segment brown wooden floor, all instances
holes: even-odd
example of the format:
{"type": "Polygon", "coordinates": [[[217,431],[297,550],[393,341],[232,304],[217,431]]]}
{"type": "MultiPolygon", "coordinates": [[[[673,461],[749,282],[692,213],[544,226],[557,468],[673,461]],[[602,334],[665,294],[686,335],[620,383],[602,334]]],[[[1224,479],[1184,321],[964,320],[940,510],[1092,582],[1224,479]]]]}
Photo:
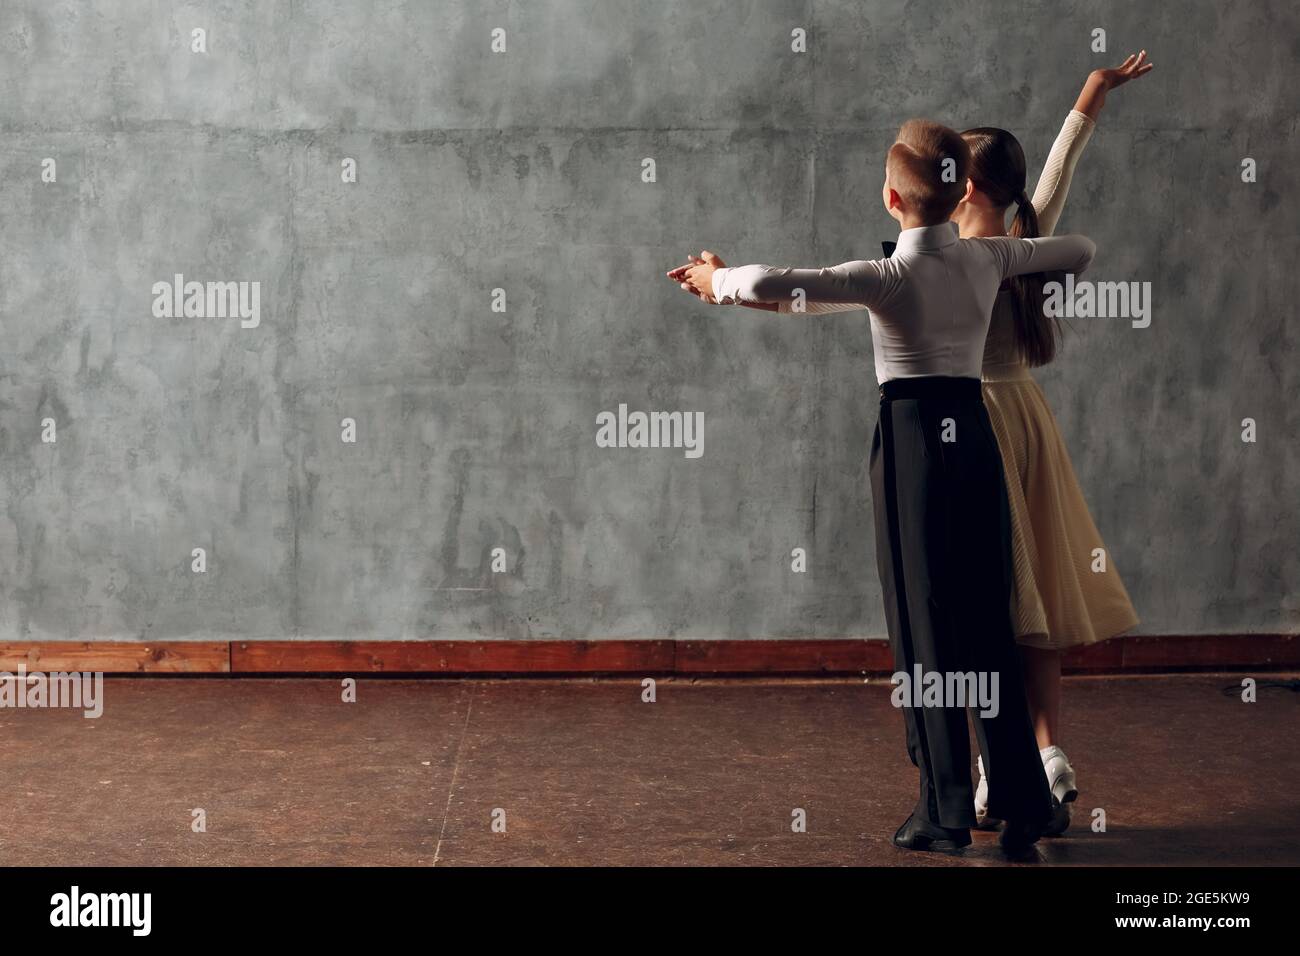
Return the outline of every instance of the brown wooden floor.
{"type": "MultiPolygon", "coordinates": [[[[652,864],[1003,865],[994,836],[983,834],[960,856],[906,854],[888,841],[914,800],[916,777],[903,749],[902,721],[883,682],[660,680],[657,704],[642,704],[638,680],[360,680],[357,704],[342,704],[337,679],[109,679],[103,718],[90,720],[70,711],[0,710],[4,779],[0,792],[0,864],[178,865],[283,864],[652,864]],[[808,833],[790,833],[791,809],[807,809],[808,833]],[[207,833],[190,832],[191,809],[206,809],[207,833]],[[505,809],[507,833],[490,831],[493,808],[505,809]]],[[[1069,679],[1066,686],[1066,748],[1080,775],[1081,793],[1072,834],[1040,844],[1039,860],[1056,864],[1299,864],[1300,860],[1300,695],[1265,687],[1254,705],[1220,692],[1241,675],[1069,679]],[[1086,825],[1093,807],[1105,808],[1109,830],[1094,834],[1086,825]]]]}

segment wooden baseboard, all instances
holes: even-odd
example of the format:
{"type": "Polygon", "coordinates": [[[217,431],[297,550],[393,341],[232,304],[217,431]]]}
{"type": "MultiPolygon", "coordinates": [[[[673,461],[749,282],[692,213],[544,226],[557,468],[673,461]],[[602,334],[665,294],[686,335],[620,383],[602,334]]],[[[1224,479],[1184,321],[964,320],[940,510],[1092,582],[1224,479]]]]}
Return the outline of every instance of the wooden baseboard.
{"type": "Polygon", "coordinates": [[[306,672],[343,673],[368,672],[452,674],[662,673],[674,671],[674,641],[668,640],[549,641],[367,641],[347,642],[305,641],[240,641],[231,643],[231,668],[234,673],[283,673],[306,672]]]}
{"type": "MultiPolygon", "coordinates": [[[[87,671],[176,674],[217,673],[245,674],[380,673],[463,675],[628,674],[737,675],[887,675],[895,669],[887,641],[879,639],[810,640],[651,640],[533,641],[333,641],[287,640],[218,642],[0,642],[0,670],[12,672],[22,665],[29,671],[87,671]]],[[[1268,670],[1300,667],[1300,636],[1292,634],[1221,635],[1124,637],[1069,651],[1063,660],[1066,673],[1105,674],[1258,668],[1268,670]]]]}
{"type": "Polygon", "coordinates": [[[889,673],[893,671],[892,654],[887,640],[691,640],[677,642],[674,672],[686,674],[731,673],[744,674],[810,674],[889,673]]]}
{"type": "Polygon", "coordinates": [[[115,673],[224,673],[230,671],[230,642],[190,641],[161,642],[91,641],[69,642],[0,642],[0,670],[12,673],[21,665],[29,672],[77,671],[115,673]]]}
{"type": "Polygon", "coordinates": [[[1063,667],[1071,673],[1105,673],[1227,669],[1253,667],[1275,669],[1300,665],[1300,634],[1238,634],[1234,635],[1149,636],[1122,637],[1071,650],[1064,655],[1063,667]]]}

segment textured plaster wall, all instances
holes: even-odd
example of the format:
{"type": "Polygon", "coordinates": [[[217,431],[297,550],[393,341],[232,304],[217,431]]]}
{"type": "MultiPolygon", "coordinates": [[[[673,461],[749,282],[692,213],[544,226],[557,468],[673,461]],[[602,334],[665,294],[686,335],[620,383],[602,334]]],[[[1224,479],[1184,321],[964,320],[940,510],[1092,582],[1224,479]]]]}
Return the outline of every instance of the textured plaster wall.
{"type": "Polygon", "coordinates": [[[702,306],[662,277],[687,252],[709,247],[730,261],[817,265],[873,256],[896,229],[878,202],[883,153],[900,121],[912,115],[1015,130],[1037,169],[1088,71],[1146,46],[1157,71],[1112,95],[1084,158],[1060,229],[1089,233],[1100,245],[1094,276],[1153,283],[1154,319],[1146,330],[1120,319],[1078,320],[1059,363],[1041,374],[1103,534],[1150,633],[1294,631],[1300,623],[1297,499],[1297,6],[1292,2],[756,2],[109,2],[14,0],[0,16],[0,639],[796,637],[883,636],[865,465],[877,400],[866,314],[812,319],[702,306]],[[704,412],[705,454],[595,447],[595,415],[618,407],[704,412]],[[257,329],[230,318],[155,318],[151,285],[179,273],[197,281],[259,281],[262,311],[257,329]],[[791,548],[808,549],[808,573],[790,572],[791,548]],[[1092,28],[1107,29],[1108,53],[1090,52],[1092,28]],[[1241,183],[1242,158],[1257,160],[1258,183],[1241,183]],[[790,52],[793,29],[808,31],[808,53],[790,52]],[[357,183],[340,181],[343,158],[357,160],[357,183]],[[1258,442],[1240,440],[1244,417],[1257,420],[1258,442]],[[339,440],[344,417],[357,421],[357,442],[339,440]],[[207,30],[207,53],[190,51],[196,27],[207,30]],[[192,571],[192,549],[206,549],[207,572],[192,571]],[[495,27],[505,29],[506,53],[490,52],[495,27]],[[57,181],[42,182],[43,159],[56,160],[57,181]],[[509,570],[490,570],[498,546],[509,570]]]}

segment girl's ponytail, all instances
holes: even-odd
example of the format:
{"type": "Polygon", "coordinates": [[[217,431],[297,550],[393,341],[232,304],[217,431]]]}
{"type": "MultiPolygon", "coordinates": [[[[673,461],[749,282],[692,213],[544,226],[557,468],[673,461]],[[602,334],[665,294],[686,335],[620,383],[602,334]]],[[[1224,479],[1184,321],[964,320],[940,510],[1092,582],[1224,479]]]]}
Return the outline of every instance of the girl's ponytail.
{"type": "MultiPolygon", "coordinates": [[[[984,127],[965,131],[963,135],[971,149],[970,180],[996,206],[1004,209],[1014,203],[1017,208],[1008,234],[1021,238],[1037,238],[1039,234],[1038,216],[1025,190],[1026,171],[1023,150],[1014,136],[1003,129],[984,127]]],[[[1045,315],[1043,285],[1050,275],[1040,274],[1013,276],[1009,281],[1014,304],[1014,338],[1022,359],[1028,366],[1046,365],[1055,357],[1060,334],[1059,320],[1045,315]]]]}
{"type": "MultiPolygon", "coordinates": [[[[1060,333],[1059,320],[1046,316],[1044,309],[1044,283],[1050,278],[1046,273],[1012,276],[1010,282],[1014,303],[1015,325],[1015,339],[1023,360],[1032,367],[1046,365],[1055,357],[1060,333]]],[[[1039,230],[1037,214],[1023,187],[1016,196],[1017,208],[1009,231],[1010,235],[1021,238],[1039,238],[1039,230]]]]}

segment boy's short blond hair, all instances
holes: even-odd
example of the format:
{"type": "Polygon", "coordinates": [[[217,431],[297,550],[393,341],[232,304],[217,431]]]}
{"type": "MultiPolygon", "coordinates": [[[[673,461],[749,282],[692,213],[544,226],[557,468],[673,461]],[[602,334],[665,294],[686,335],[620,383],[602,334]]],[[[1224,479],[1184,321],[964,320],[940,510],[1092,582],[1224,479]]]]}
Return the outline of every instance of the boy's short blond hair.
{"type": "Polygon", "coordinates": [[[888,184],[916,213],[926,226],[946,222],[965,193],[970,163],[970,148],[960,134],[941,124],[921,119],[912,119],[903,124],[887,156],[886,175],[888,184]]]}

